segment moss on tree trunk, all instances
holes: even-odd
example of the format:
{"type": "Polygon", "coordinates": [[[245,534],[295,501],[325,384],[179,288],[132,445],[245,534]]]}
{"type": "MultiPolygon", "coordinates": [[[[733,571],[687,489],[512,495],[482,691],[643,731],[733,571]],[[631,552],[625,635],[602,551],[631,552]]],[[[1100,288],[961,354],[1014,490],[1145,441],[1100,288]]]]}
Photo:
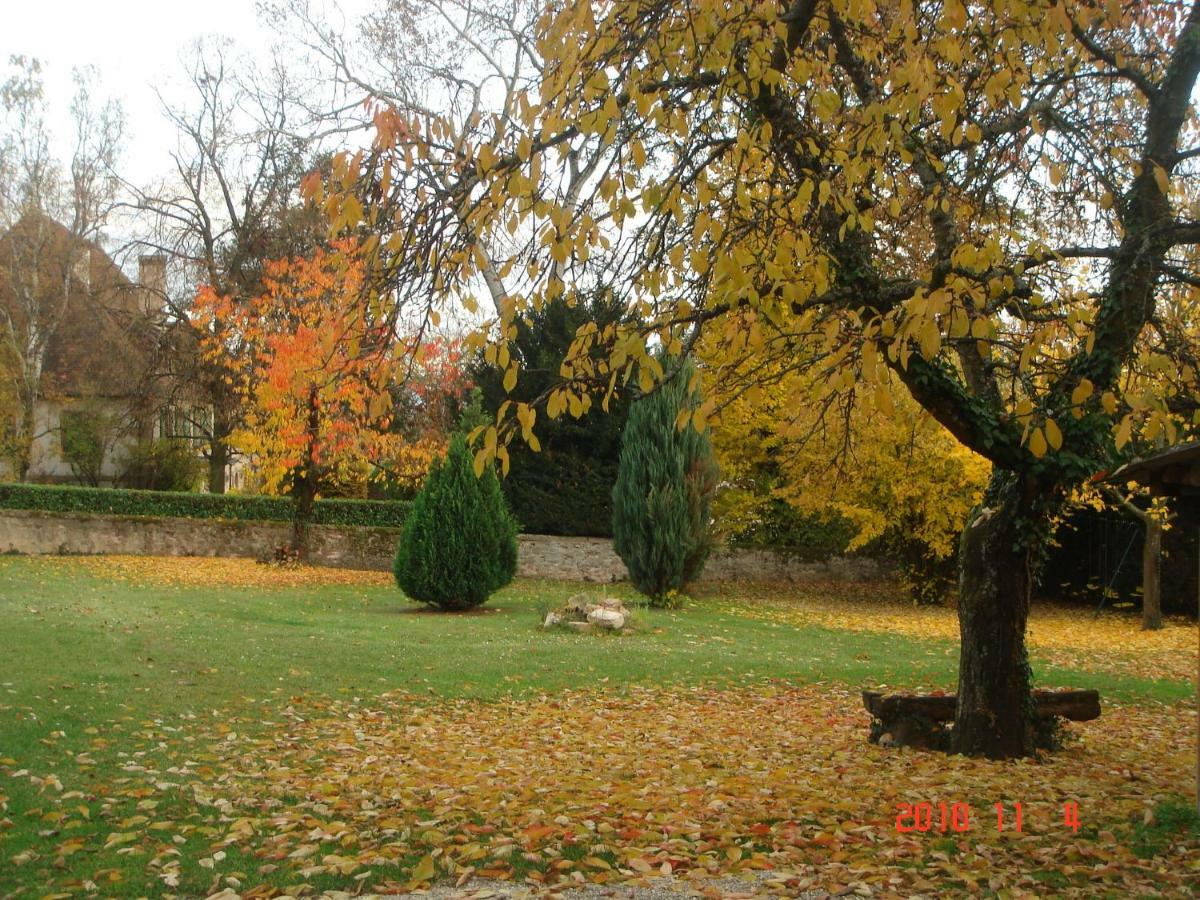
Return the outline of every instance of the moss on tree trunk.
{"type": "Polygon", "coordinates": [[[957,752],[994,758],[1010,758],[1031,755],[1036,747],[1030,673],[1025,638],[1035,566],[1029,537],[1035,506],[1029,486],[1001,469],[994,474],[988,499],[966,527],[961,543],[959,616],[961,638],[958,697],[952,743],[957,752]]]}

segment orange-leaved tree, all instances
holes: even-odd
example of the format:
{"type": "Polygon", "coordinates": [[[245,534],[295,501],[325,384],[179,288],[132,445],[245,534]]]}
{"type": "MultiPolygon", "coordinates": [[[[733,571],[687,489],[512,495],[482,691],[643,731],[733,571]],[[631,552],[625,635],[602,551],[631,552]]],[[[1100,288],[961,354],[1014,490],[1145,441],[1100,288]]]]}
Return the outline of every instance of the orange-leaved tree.
{"type": "Polygon", "coordinates": [[[393,438],[389,433],[393,405],[390,392],[397,363],[393,320],[364,294],[364,270],[355,241],[343,240],[308,256],[267,262],[262,294],[239,304],[206,288],[200,290],[192,315],[207,338],[203,352],[226,363],[246,404],[245,423],[232,436],[233,444],[252,459],[267,491],[287,490],[294,499],[293,549],[303,554],[314,502],[325,483],[347,462],[385,457],[393,438]],[[223,323],[216,333],[205,326],[209,319],[223,323]]]}
{"type": "Polygon", "coordinates": [[[422,485],[434,461],[443,457],[448,449],[451,434],[457,428],[472,385],[465,366],[465,348],[461,338],[445,336],[419,338],[419,334],[402,338],[401,343],[407,362],[403,382],[394,389],[394,412],[391,430],[396,437],[385,456],[376,463],[377,474],[399,495],[414,495],[422,485]]]}
{"type": "MultiPolygon", "coordinates": [[[[490,270],[509,280],[488,337],[510,385],[520,377],[504,350],[523,307],[600,291],[622,299],[632,314],[614,325],[585,325],[544,408],[549,415],[586,412],[590,397],[637,380],[647,389],[664,376],[653,349],[688,353],[704,335],[730,363],[820,364],[834,390],[858,389],[882,408],[896,383],[958,441],[993,464],[986,497],[963,531],[959,609],[962,638],[953,747],[962,752],[1003,758],[1033,753],[1035,733],[1025,632],[1032,591],[1055,516],[1070,491],[1126,448],[1133,433],[1177,439],[1197,383],[1197,336],[1163,313],[1174,289],[1193,296],[1200,282],[1197,127],[1192,99],[1200,69],[1200,3],[1043,0],[973,3],[956,0],[619,0],[599,5],[580,0],[548,6],[533,37],[543,64],[536,90],[520,93],[495,116],[476,110],[477,128],[446,151],[449,124],[420,111],[381,109],[373,147],[336,165],[328,186],[312,192],[338,227],[379,232],[370,270],[405,308],[460,303],[473,307],[490,270]],[[1128,393],[1124,378],[1155,343],[1173,388],[1128,393]]],[[[512,403],[482,435],[481,456],[502,455],[506,430],[531,436],[537,413],[531,404],[512,403]]],[[[714,404],[690,420],[703,429],[714,404]]]]}

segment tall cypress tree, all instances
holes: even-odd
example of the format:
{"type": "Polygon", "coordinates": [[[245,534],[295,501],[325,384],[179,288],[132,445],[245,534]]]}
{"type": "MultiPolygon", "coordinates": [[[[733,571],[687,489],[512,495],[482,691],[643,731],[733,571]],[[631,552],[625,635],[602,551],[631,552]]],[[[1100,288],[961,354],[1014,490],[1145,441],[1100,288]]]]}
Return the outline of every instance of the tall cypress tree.
{"type": "Polygon", "coordinates": [[[656,605],[665,603],[669,592],[680,588],[698,576],[712,549],[708,505],[717,483],[718,469],[707,432],[697,432],[690,423],[682,429],[675,427],[680,411],[698,407],[701,395],[690,387],[695,370],[691,362],[684,362],[673,376],[651,394],[634,402],[623,434],[617,479],[612,492],[614,549],[627,566],[634,585],[656,605]]]}

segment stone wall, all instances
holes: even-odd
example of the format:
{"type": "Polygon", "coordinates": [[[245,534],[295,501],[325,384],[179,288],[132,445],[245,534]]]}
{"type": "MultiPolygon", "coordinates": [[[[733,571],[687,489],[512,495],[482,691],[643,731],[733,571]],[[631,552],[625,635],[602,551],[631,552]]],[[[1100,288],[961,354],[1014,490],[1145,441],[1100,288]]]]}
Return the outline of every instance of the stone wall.
{"type": "Polygon", "coordinates": [[[701,581],[779,581],[796,583],[836,581],[841,582],[860,582],[886,579],[893,574],[892,567],[885,562],[865,557],[836,557],[822,562],[804,562],[785,552],[769,550],[725,549],[714,554],[707,563],[701,581]]]}
{"type": "MultiPolygon", "coordinates": [[[[183,556],[271,557],[276,549],[291,541],[291,524],[284,522],[248,522],[227,520],[126,516],[82,513],[0,510],[0,553],[97,555],[101,554],[183,556]]],[[[337,567],[382,570],[390,569],[399,529],[313,525],[310,534],[310,550],[315,563],[337,567]]]]}
{"type": "MultiPolygon", "coordinates": [[[[291,525],[283,522],[246,522],[177,518],[160,518],[12,510],[0,510],[0,553],[44,554],[268,557],[291,538],[291,525]]],[[[888,568],[873,559],[843,558],[821,563],[802,563],[782,553],[763,550],[723,550],[713,555],[704,572],[703,581],[870,581],[888,576],[888,568]]],[[[607,539],[534,535],[519,536],[518,569],[520,576],[561,580],[608,582],[625,580],[626,569],[607,539]]],[[[327,566],[373,570],[390,570],[399,529],[315,525],[311,528],[310,553],[314,562],[327,566]]]]}
{"type": "MultiPolygon", "coordinates": [[[[780,581],[796,583],[830,581],[870,581],[888,577],[890,569],[874,559],[855,557],[835,558],[825,562],[805,563],[783,552],[765,550],[723,549],[713,554],[702,573],[701,581],[780,581]]],[[[566,580],[609,582],[625,580],[627,576],[625,565],[613,550],[610,540],[599,538],[520,535],[519,540],[519,573],[524,576],[566,580]]]]}

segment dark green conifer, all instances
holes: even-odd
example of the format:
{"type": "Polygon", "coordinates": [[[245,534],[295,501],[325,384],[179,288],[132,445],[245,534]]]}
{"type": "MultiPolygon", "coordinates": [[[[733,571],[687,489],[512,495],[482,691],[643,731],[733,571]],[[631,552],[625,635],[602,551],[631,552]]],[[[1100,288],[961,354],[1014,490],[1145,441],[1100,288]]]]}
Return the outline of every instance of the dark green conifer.
{"type": "Polygon", "coordinates": [[[490,465],[478,479],[473,471],[473,456],[462,436],[454,437],[446,457],[434,465],[407,518],[394,563],[394,572],[398,585],[412,599],[447,610],[463,610],[483,604],[490,594],[509,583],[515,574],[517,561],[516,525],[508,509],[495,474],[490,465]]]}

